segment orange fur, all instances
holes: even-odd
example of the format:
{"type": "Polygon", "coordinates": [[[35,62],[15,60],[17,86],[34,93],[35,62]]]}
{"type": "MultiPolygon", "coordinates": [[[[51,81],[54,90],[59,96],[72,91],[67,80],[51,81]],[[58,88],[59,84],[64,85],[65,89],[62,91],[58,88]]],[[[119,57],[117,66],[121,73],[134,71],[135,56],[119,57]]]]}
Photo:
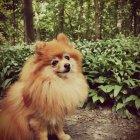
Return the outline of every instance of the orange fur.
{"type": "MultiPolygon", "coordinates": [[[[69,44],[67,39],[64,34],[59,34],[56,40],[48,42],[36,42],[36,51],[35,55],[30,58],[25,64],[20,75],[19,79],[16,83],[12,85],[7,94],[7,97],[3,101],[3,108],[0,114],[0,140],[30,140],[34,139],[35,135],[34,131],[38,128],[37,131],[42,131],[46,138],[48,133],[58,133],[58,137],[62,140],[68,139],[67,135],[64,136],[64,132],[59,130],[63,129],[63,124],[65,116],[71,114],[79,104],[84,102],[87,97],[88,90],[87,92],[88,87],[83,75],[82,76],[81,61],[81,57],[80,52],[76,50],[69,44]],[[51,62],[54,57],[58,57],[62,60],[62,54],[66,54],[65,53],[69,54],[72,60],[71,61],[74,71],[67,74],[57,75],[53,70],[51,66],[51,62]]],[[[40,140],[44,140],[42,134],[40,140]]]]}

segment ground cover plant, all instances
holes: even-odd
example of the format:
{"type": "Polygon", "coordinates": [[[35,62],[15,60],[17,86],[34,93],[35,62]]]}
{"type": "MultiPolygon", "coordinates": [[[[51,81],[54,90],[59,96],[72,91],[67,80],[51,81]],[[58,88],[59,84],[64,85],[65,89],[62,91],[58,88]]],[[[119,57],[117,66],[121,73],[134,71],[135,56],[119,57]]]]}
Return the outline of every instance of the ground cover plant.
{"type": "Polygon", "coordinates": [[[30,55],[33,53],[33,49],[31,47],[22,45],[18,45],[14,47],[13,46],[9,47],[2,47],[1,45],[0,50],[0,98],[2,98],[5,94],[6,90],[9,86],[10,85],[15,81],[17,80],[19,72],[20,72],[23,65],[25,61],[28,57],[30,55]]]}
{"type": "Polygon", "coordinates": [[[98,103],[102,104],[106,102],[111,102],[113,107],[113,111],[115,111],[119,112],[119,115],[122,116],[127,115],[125,116],[131,117],[130,111],[131,113],[132,109],[133,111],[138,113],[140,108],[140,43],[139,38],[134,38],[130,37],[126,38],[122,35],[120,35],[115,39],[111,39],[103,41],[103,40],[96,42],[91,42],[87,41],[77,42],[77,46],[82,52],[84,56],[84,72],[87,77],[88,82],[90,87],[90,91],[89,95],[92,99],[92,103],[95,107],[98,103]]]}
{"type": "MultiPolygon", "coordinates": [[[[94,107],[110,102],[112,106],[112,110],[116,112],[121,116],[131,117],[131,113],[136,112],[134,113],[139,114],[140,106],[140,37],[128,37],[126,38],[122,35],[120,35],[114,39],[102,40],[96,42],[92,42],[84,40],[80,41],[80,40],[75,41],[75,46],[82,52],[83,56],[83,71],[86,77],[90,87],[89,92],[89,101],[87,105],[94,107]]],[[[5,94],[5,92],[8,87],[12,83],[16,80],[25,60],[34,52],[31,46],[18,45],[15,47],[0,47],[0,97],[2,98],[5,94]]]]}

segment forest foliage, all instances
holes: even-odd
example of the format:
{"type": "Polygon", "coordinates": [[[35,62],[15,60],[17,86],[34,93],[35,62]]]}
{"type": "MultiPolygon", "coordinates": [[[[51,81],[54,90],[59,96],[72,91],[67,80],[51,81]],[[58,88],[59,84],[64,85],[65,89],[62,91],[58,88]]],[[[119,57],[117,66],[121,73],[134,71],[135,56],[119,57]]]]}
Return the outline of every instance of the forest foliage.
{"type": "Polygon", "coordinates": [[[140,32],[140,4],[139,0],[103,0],[105,1],[99,0],[73,0],[75,1],[69,0],[23,0],[23,2],[16,0],[1,0],[0,7],[1,10],[0,15],[1,22],[0,23],[0,44],[11,44],[16,45],[14,44],[25,42],[23,41],[29,42],[29,38],[31,41],[38,40],[42,40],[51,39],[55,37],[60,31],[65,33],[74,40],[81,39],[93,40],[102,39],[106,39],[115,37],[118,33],[122,33],[126,36],[133,35],[137,36],[140,32]]]}
{"type": "MultiPolygon", "coordinates": [[[[113,111],[118,112],[122,116],[128,115],[126,116],[131,118],[132,109],[135,113],[139,114],[140,108],[140,37],[124,37],[123,35],[119,35],[114,39],[102,40],[95,42],[84,40],[80,41],[80,40],[73,42],[74,46],[82,52],[83,56],[83,72],[87,79],[90,88],[89,93],[89,98],[88,102],[86,106],[91,108],[96,107],[103,104],[109,103],[112,107],[113,111]]],[[[18,77],[18,75],[25,61],[28,57],[34,53],[34,48],[31,46],[18,45],[15,47],[8,47],[0,49],[0,95],[1,97],[5,96],[5,92],[9,85],[15,81],[18,77]]]]}

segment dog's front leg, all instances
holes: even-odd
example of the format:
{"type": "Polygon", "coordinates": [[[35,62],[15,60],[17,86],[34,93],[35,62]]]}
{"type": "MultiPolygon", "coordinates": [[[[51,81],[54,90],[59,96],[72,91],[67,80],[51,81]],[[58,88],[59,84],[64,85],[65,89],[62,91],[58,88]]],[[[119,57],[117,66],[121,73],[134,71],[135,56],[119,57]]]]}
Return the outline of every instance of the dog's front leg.
{"type": "Polygon", "coordinates": [[[35,140],[48,140],[48,133],[46,128],[44,128],[38,120],[34,118],[32,118],[29,123],[30,127],[33,131],[35,136],[35,140]]]}
{"type": "Polygon", "coordinates": [[[47,131],[39,131],[39,133],[37,135],[37,139],[35,140],[48,140],[48,135],[47,131]]]}
{"type": "Polygon", "coordinates": [[[59,128],[57,128],[56,131],[56,136],[57,136],[59,140],[72,140],[70,135],[66,134],[65,133],[63,129],[63,127],[59,128]]]}

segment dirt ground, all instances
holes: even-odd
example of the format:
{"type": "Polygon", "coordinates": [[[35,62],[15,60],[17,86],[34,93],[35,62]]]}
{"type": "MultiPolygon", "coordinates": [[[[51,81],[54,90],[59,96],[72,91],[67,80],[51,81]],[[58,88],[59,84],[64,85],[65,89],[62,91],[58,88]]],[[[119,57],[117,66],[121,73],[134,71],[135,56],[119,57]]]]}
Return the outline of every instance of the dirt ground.
{"type": "MultiPolygon", "coordinates": [[[[129,120],[130,119],[125,119],[119,118],[113,113],[112,113],[110,109],[106,108],[104,109],[100,109],[90,110],[80,109],[75,112],[75,114],[70,117],[66,118],[65,125],[64,129],[66,133],[67,133],[72,136],[72,140],[140,140],[140,118],[136,117],[133,118],[129,120]]],[[[49,139],[50,140],[56,140],[58,139],[54,136],[50,136],[49,139]]]]}
{"type": "MultiPolygon", "coordinates": [[[[118,119],[115,114],[110,111],[110,109],[97,109],[97,110],[90,111],[92,110],[77,110],[75,114],[72,116],[68,118],[66,118],[65,128],[64,128],[66,133],[70,134],[72,138],[72,140],[140,140],[140,118],[135,117],[135,118],[129,120],[127,119],[118,119]]],[[[58,140],[54,137],[50,137],[49,140],[58,140]]]]}

